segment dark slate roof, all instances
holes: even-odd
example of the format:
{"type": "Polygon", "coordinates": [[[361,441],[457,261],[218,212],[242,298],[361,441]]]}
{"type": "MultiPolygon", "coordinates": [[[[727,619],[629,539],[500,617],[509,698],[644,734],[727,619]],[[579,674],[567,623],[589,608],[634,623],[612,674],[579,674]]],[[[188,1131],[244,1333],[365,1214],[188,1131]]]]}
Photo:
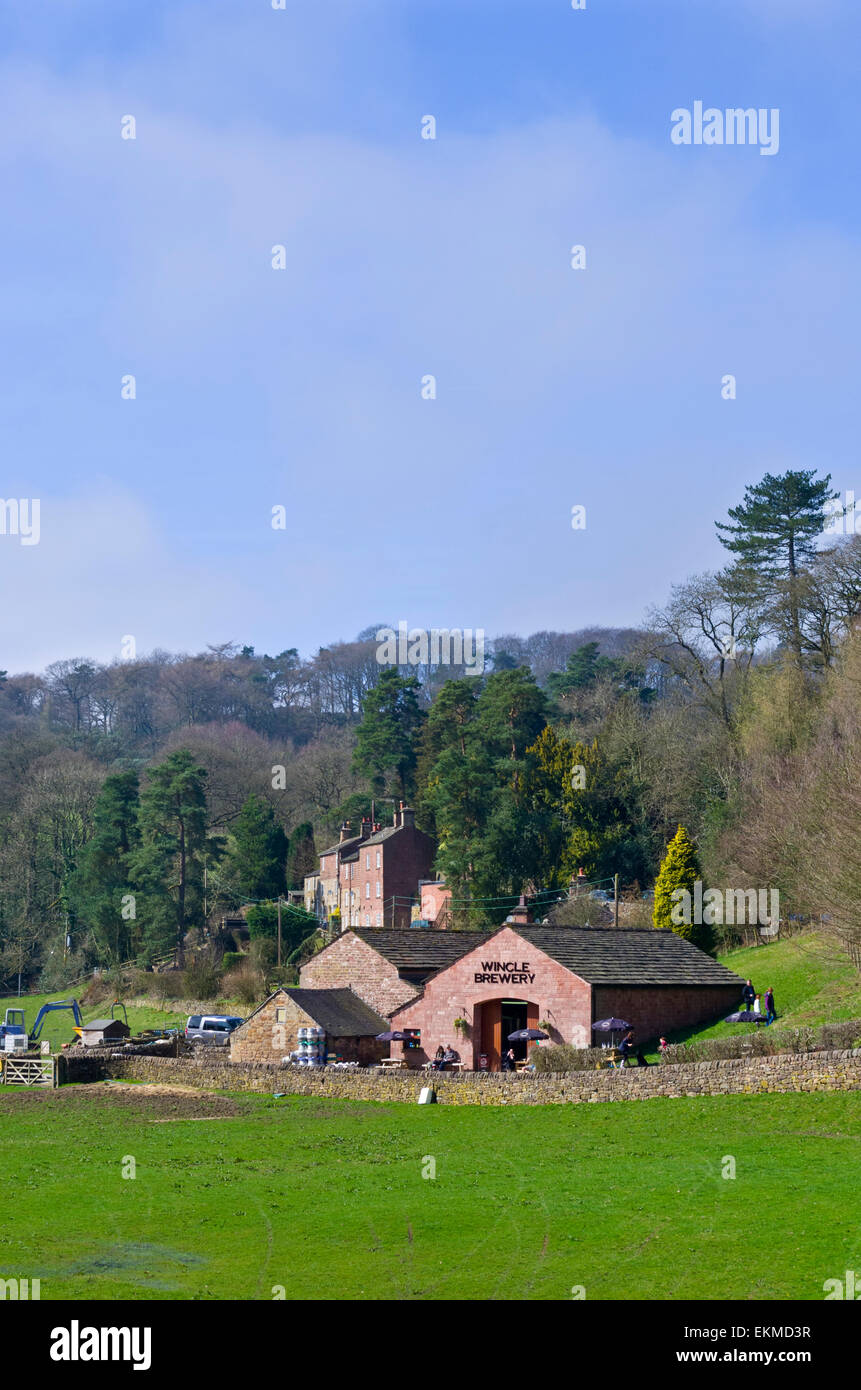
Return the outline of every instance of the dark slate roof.
{"type": "Polygon", "coordinates": [[[351,931],[387,959],[399,970],[416,970],[437,971],[453,964],[471,951],[478,948],[497,933],[477,932],[456,932],[421,928],[401,929],[368,928],[352,927],[351,931]]]}
{"type": "Polygon", "coordinates": [[[121,1019],[101,1019],[97,1020],[92,1020],[81,1025],[83,1031],[98,1030],[103,1031],[116,1024],[122,1027],[127,1027],[121,1019]]]}
{"type": "Polygon", "coordinates": [[[319,858],[331,854],[340,849],[342,851],[358,846],[361,842],[361,836],[353,836],[338,842],[319,852],[319,858]]]}
{"type": "Polygon", "coordinates": [[[317,989],[287,988],[282,991],[300,1008],[331,1036],[375,1036],[389,1028],[388,1022],[374,1011],[349,988],[317,989]]]}
{"type": "Polygon", "coordinates": [[[590,984],[640,986],[656,985],[741,986],[743,979],[670,930],[639,929],[583,928],[543,928],[530,925],[510,927],[528,941],[590,984]]]}

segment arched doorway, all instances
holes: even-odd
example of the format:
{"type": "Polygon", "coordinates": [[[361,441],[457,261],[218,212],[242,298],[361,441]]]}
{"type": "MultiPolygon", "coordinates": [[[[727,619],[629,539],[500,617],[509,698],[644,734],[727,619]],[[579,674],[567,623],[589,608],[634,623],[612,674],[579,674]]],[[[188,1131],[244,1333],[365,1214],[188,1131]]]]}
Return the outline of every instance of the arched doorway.
{"type": "Polygon", "coordinates": [[[514,1048],[516,1061],[525,1060],[527,1053],[527,1043],[508,1043],[508,1035],[523,1028],[538,1028],[539,1004],[520,999],[500,998],[482,1001],[474,1006],[477,1026],[475,1030],[475,1066],[479,1067],[481,1054],[487,1056],[488,1070],[500,1070],[503,1055],[509,1046],[514,1048]]]}

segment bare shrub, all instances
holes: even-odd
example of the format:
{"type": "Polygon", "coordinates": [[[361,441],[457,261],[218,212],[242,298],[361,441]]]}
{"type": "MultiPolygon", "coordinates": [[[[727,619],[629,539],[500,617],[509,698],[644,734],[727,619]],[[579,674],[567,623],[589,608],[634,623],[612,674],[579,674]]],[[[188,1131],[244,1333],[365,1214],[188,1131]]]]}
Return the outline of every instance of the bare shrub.
{"type": "Polygon", "coordinates": [[[225,975],[222,982],[222,989],[225,997],[229,999],[235,999],[246,1005],[251,1005],[261,1000],[265,995],[265,980],[262,972],[245,967],[234,970],[225,975]]]}

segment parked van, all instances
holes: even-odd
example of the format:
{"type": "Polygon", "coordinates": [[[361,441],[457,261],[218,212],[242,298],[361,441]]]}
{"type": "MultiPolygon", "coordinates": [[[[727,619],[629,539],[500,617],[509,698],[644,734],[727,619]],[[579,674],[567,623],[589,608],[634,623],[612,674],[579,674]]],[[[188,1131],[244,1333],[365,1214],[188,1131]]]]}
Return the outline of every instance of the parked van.
{"type": "Polygon", "coordinates": [[[240,1017],[221,1015],[195,1015],[188,1018],[185,1030],[186,1041],[199,1042],[221,1046],[229,1045],[230,1035],[245,1020],[240,1017]]]}

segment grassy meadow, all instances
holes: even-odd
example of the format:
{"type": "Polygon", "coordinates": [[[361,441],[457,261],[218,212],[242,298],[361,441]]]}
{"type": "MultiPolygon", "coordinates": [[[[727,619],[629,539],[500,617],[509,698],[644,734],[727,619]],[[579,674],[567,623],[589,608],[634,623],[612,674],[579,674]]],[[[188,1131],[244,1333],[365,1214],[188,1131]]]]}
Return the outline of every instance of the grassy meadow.
{"type": "Polygon", "coordinates": [[[280,1284],[289,1298],[328,1300],[556,1300],[583,1285],[588,1299],[822,1299],[824,1280],[861,1266],[861,1095],[856,1093],[694,1098],[577,1106],[449,1108],[198,1093],[118,1083],[43,1092],[0,1091],[0,1180],[14,1199],[15,1218],[0,1234],[0,1275],[42,1279],[42,1299],[270,1299],[280,1284]],[[735,1159],[735,1179],[722,1177],[728,1155],[735,1159]]]}

